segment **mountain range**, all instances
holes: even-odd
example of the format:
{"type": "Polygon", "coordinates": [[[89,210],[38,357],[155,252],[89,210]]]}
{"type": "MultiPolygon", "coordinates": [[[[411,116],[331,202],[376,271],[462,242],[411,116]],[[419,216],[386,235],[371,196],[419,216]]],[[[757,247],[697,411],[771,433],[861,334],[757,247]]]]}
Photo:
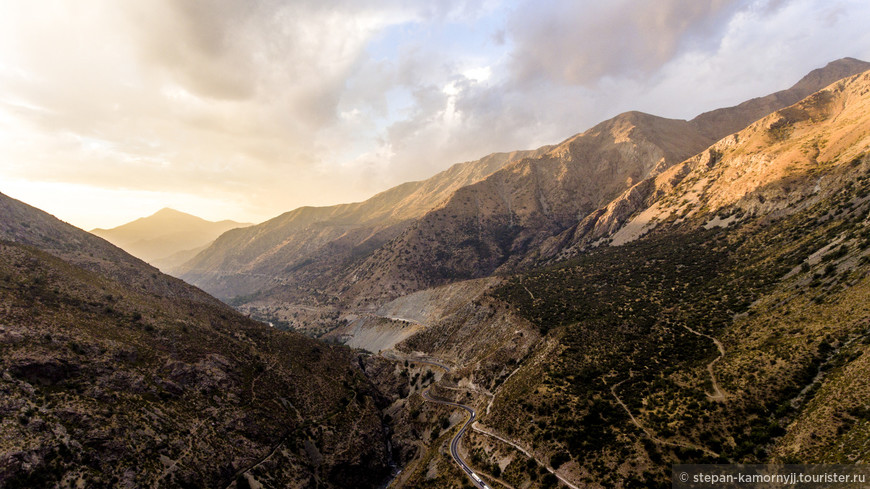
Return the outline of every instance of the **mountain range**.
{"type": "MultiPolygon", "coordinates": [[[[697,154],[637,182],[525,255],[533,258],[485,279],[457,281],[446,273],[441,285],[378,303],[367,318],[361,316],[336,330],[336,339],[382,351],[377,357],[436,358],[452,367],[428,395],[475,407],[479,416],[464,439],[466,458],[491,487],[670,487],[672,463],[866,463],[870,458],[870,382],[870,148],[870,71],[840,79],[725,136],[697,154]],[[407,335],[405,324],[384,324],[384,317],[426,326],[407,335]]],[[[445,487],[463,480],[462,471],[437,454],[450,440],[435,431],[425,455],[410,458],[397,487],[445,487]]],[[[419,404],[413,390],[401,406],[388,410],[402,435],[402,426],[436,425],[442,414],[428,404],[419,404]]]]}
{"type": "Polygon", "coordinates": [[[483,487],[457,463],[457,457],[490,488],[671,487],[671,466],[680,463],[869,463],[870,455],[870,63],[845,57],[811,72],[789,89],[682,121],[628,111],[554,145],[463,162],[424,181],[402,184],[360,203],[295,209],[258,225],[228,230],[173,272],[203,290],[169,276],[107,242],[0,194],[0,383],[3,434],[0,449],[0,483],[7,487],[94,485],[208,487],[337,487],[438,488],[483,487]],[[476,419],[465,427],[466,410],[474,410],[476,419]]]}
{"type": "Polygon", "coordinates": [[[690,121],[666,119],[637,112],[623,113],[561,143],[529,152],[494,154],[480,160],[459,164],[425,181],[401,185],[361,203],[295,210],[256,226],[224,234],[214,244],[174,271],[178,276],[256,316],[322,331],[335,326],[334,315],[342,309],[370,310],[378,304],[410,292],[455,281],[526,269],[543,263],[562,252],[565,233],[630,189],[640,190],[636,185],[699,153],[718,140],[772,112],[796,102],[835,81],[870,68],[868,63],[846,57],[810,73],[788,89],[732,107],[704,113],[690,121]]]}

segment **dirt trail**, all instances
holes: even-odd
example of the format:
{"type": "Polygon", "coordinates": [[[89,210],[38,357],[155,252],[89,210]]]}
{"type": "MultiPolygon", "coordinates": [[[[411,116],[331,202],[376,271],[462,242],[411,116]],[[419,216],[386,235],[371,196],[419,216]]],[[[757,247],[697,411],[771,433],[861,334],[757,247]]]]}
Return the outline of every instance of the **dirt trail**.
{"type": "Polygon", "coordinates": [[[657,444],[675,446],[694,449],[702,451],[712,456],[719,457],[719,454],[705,447],[686,442],[675,442],[662,439],[658,437],[647,428],[634,416],[629,408],[621,399],[616,392],[616,388],[629,379],[625,379],[609,387],[610,390],[617,402],[626,412],[635,426],[642,430],[646,435],[650,439],[657,444]]]}
{"type": "MultiPolygon", "coordinates": [[[[491,399],[487,405],[486,410],[486,415],[490,414],[490,411],[496,395],[498,391],[497,387],[494,392],[490,394],[491,399]]],[[[512,376],[520,370],[522,366],[519,366],[509,374],[501,383],[498,387],[504,386],[512,376]]]]}
{"type": "Polygon", "coordinates": [[[725,392],[721,388],[716,378],[713,368],[714,365],[724,357],[725,353],[724,347],[720,341],[714,337],[697,331],[684,324],[683,327],[694,334],[707,338],[713,341],[720,353],[718,357],[712,361],[707,365],[707,369],[711,377],[714,391],[714,394],[706,393],[710,399],[716,401],[725,401],[727,397],[725,392]]]}
{"type": "Polygon", "coordinates": [[[523,286],[523,287],[533,301],[535,300],[535,297],[531,291],[524,285],[523,286]]]}

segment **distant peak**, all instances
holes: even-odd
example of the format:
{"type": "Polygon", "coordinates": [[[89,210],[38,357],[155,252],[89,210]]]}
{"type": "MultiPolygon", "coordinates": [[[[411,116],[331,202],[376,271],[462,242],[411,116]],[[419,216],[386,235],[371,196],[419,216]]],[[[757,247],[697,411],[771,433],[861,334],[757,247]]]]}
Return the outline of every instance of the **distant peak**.
{"type": "Polygon", "coordinates": [[[868,64],[867,62],[851,57],[845,57],[829,62],[827,66],[842,64],[868,64]]]}
{"type": "Polygon", "coordinates": [[[822,68],[814,71],[846,71],[851,72],[853,71],[858,72],[865,71],[870,68],[870,63],[865,61],[850,57],[845,57],[830,62],[822,68]]]}
{"type": "Polygon", "coordinates": [[[167,207],[165,207],[153,214],[153,216],[164,215],[178,215],[182,214],[185,215],[189,215],[189,214],[167,207]]]}
{"type": "Polygon", "coordinates": [[[666,122],[676,120],[674,119],[670,119],[652,114],[634,110],[621,113],[611,119],[614,121],[629,121],[635,123],[641,122],[643,123],[666,122]]]}
{"type": "Polygon", "coordinates": [[[672,119],[669,119],[639,111],[627,111],[619,114],[610,119],[602,122],[590,129],[591,132],[600,131],[623,130],[627,127],[652,127],[662,124],[669,124],[675,122],[685,122],[672,119]]]}
{"type": "Polygon", "coordinates": [[[200,220],[205,221],[205,219],[199,217],[194,215],[166,207],[158,211],[145,219],[158,218],[158,219],[189,220],[200,220]]]}
{"type": "Polygon", "coordinates": [[[823,67],[811,71],[795,84],[792,89],[802,91],[801,95],[804,96],[819,90],[836,81],[870,69],[870,63],[850,57],[846,57],[829,62],[829,63],[823,67]]]}

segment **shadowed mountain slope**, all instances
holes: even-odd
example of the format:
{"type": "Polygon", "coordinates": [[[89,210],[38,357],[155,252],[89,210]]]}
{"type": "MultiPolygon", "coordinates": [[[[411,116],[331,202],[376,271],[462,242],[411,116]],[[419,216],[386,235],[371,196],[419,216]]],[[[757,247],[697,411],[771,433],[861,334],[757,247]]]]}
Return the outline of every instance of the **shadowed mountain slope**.
{"type": "Polygon", "coordinates": [[[445,206],[426,215],[400,237],[380,249],[350,274],[339,290],[350,297],[391,297],[458,279],[476,278],[497,272],[508,272],[534,265],[546,257],[554,237],[583,221],[585,217],[646,178],[658,175],[682,160],[698,153],[715,141],[728,135],[735,123],[742,128],[773,110],[782,108],[824,87],[844,74],[867,68],[870,64],[845,58],[812,72],[788,90],[734,107],[703,115],[690,122],[665,119],[635,112],[622,114],[562,143],[541,157],[524,159],[507,166],[481,182],[459,190],[445,206]],[[721,119],[731,121],[727,125],[713,122],[721,119]]]}
{"type": "Polygon", "coordinates": [[[247,318],[188,284],[167,276],[104,241],[18,201],[0,195],[0,393],[2,436],[0,443],[0,484],[3,488],[68,486],[121,487],[228,487],[235,483],[266,487],[375,487],[388,475],[390,458],[379,409],[380,397],[358,367],[358,358],[346,348],[328,346],[295,333],[281,332],[247,318]]]}
{"type": "Polygon", "coordinates": [[[325,207],[304,207],[286,213],[258,225],[225,233],[211,246],[177,269],[183,278],[206,289],[222,298],[230,298],[253,293],[275,285],[291,282],[305,287],[310,278],[332,273],[361,254],[366,255],[404,230],[412,219],[417,218],[443,202],[457,189],[478,181],[496,171],[507,163],[524,157],[543,153],[548,147],[536,150],[493,154],[479,160],[455,165],[427,180],[403,184],[381,193],[363,202],[325,207]]]}
{"type": "Polygon", "coordinates": [[[629,112],[615,117],[561,143],[543,155],[514,162],[482,181],[458,190],[445,205],[425,215],[398,238],[381,248],[351,273],[350,287],[341,292],[352,296],[389,297],[455,280],[481,277],[510,266],[512,260],[537,246],[541,240],[566,228],[588,213],[613,199],[630,186],[702,150],[713,141],[696,132],[687,121],[666,119],[638,112],[629,112]]]}
{"type": "Polygon", "coordinates": [[[90,271],[109,277],[136,289],[162,296],[190,299],[215,304],[220,302],[198,289],[190,286],[182,281],[162,274],[155,268],[123,251],[105,240],[59,220],[50,214],[4,195],[0,193],[0,239],[33,246],[90,271]]]}

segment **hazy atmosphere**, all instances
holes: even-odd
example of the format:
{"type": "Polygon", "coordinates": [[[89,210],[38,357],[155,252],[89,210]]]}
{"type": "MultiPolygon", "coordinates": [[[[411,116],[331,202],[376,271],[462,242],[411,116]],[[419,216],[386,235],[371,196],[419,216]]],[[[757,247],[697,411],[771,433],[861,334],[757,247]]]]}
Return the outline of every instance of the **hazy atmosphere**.
{"type": "Polygon", "coordinates": [[[693,0],[578,2],[538,1],[437,2],[369,1],[116,1],[38,2],[0,0],[0,190],[83,228],[111,227],[169,206],[207,218],[257,222],[302,205],[320,205],[359,200],[404,181],[425,178],[453,164],[490,153],[552,144],[622,111],[634,109],[680,119],[790,86],[808,71],[845,56],[870,60],[870,4],[864,1],[759,1],[693,0]]]}

